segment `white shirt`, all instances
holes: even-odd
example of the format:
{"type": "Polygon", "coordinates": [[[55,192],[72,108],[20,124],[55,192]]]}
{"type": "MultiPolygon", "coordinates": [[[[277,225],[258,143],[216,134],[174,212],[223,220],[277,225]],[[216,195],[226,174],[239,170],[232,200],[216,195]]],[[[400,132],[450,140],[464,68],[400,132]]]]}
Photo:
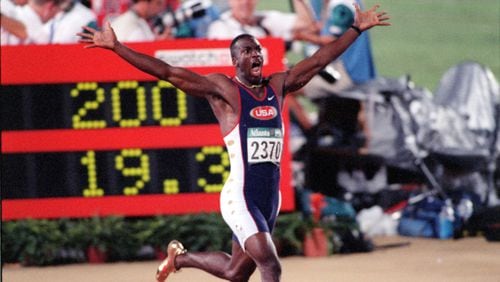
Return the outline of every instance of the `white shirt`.
{"type": "Polygon", "coordinates": [[[207,33],[207,37],[210,39],[231,39],[243,33],[247,33],[259,38],[268,36],[279,37],[285,40],[292,40],[292,30],[296,20],[296,14],[286,13],[275,11],[266,11],[258,12],[257,15],[263,17],[263,19],[260,26],[253,26],[241,24],[232,15],[230,11],[225,11],[219,19],[210,24],[207,33]],[[266,29],[270,33],[266,34],[266,29]]]}
{"type": "Polygon", "coordinates": [[[58,43],[62,44],[77,43],[80,37],[75,34],[82,31],[82,26],[86,26],[93,22],[96,22],[96,16],[93,11],[77,1],[71,9],[67,12],[60,12],[56,17],[45,24],[45,32],[49,34],[51,43],[58,43]]]}
{"type": "Polygon", "coordinates": [[[116,35],[118,40],[124,42],[142,42],[153,41],[155,40],[155,36],[147,21],[140,17],[133,11],[129,10],[114,19],[111,23],[116,35]]]}
{"type": "MultiPolygon", "coordinates": [[[[49,35],[44,29],[44,25],[37,13],[30,7],[31,6],[27,4],[23,6],[15,6],[12,12],[9,16],[13,18],[22,22],[25,26],[27,34],[27,38],[22,41],[17,37],[2,29],[2,45],[16,45],[39,44],[49,44],[49,35]],[[4,37],[6,38],[4,42],[4,37]]],[[[2,13],[4,13],[4,0],[2,3],[2,13]]]]}
{"type": "Polygon", "coordinates": [[[10,16],[13,11],[15,8],[15,3],[10,0],[0,0],[0,7],[1,13],[5,15],[10,16]]]}

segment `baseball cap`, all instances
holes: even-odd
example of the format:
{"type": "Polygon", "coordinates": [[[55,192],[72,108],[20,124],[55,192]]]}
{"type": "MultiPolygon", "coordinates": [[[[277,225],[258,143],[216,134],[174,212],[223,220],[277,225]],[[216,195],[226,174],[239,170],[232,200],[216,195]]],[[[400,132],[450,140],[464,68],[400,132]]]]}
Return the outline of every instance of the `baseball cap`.
{"type": "Polygon", "coordinates": [[[355,13],[352,3],[345,1],[330,1],[328,6],[328,10],[330,13],[327,19],[326,23],[328,32],[333,35],[338,36],[342,34],[351,26],[354,21],[355,13]]]}

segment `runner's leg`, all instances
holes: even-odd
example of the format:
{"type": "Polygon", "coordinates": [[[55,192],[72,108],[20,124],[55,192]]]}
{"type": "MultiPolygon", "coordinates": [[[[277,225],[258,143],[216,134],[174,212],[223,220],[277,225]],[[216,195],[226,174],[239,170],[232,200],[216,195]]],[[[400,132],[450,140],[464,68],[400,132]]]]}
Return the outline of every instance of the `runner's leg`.
{"type": "Polygon", "coordinates": [[[196,268],[207,272],[217,277],[231,281],[248,281],[250,277],[256,268],[256,264],[253,261],[242,249],[236,241],[233,241],[232,246],[232,255],[222,252],[205,252],[193,253],[187,252],[186,254],[177,256],[175,262],[176,269],[187,268],[196,268]]]}
{"type": "Polygon", "coordinates": [[[281,266],[277,252],[270,233],[264,232],[260,232],[253,235],[246,240],[245,246],[247,253],[247,255],[251,257],[256,264],[260,272],[261,276],[261,281],[266,282],[275,282],[280,281],[281,273],[281,266]]]}

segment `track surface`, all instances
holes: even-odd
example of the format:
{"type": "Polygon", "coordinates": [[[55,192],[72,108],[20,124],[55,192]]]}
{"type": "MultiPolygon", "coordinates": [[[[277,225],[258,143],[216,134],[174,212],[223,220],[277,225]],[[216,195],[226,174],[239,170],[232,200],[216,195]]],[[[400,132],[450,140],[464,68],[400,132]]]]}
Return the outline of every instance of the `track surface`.
{"type": "MultiPolygon", "coordinates": [[[[289,257],[282,258],[283,270],[282,282],[313,282],[346,281],[350,282],[363,281],[373,282],[408,281],[464,281],[500,282],[500,242],[488,242],[482,237],[476,237],[457,240],[444,240],[398,237],[379,237],[374,239],[375,244],[378,248],[373,252],[347,255],[335,255],[321,258],[289,257]],[[404,246],[392,246],[400,244],[404,246]]],[[[90,281],[97,282],[153,282],[155,270],[159,262],[154,260],[146,262],[94,264],[78,264],[50,267],[23,267],[16,265],[5,265],[2,270],[2,281],[9,282],[24,282],[29,281],[46,282],[86,282],[90,281]]],[[[190,269],[185,269],[171,275],[167,281],[200,282],[210,282],[223,281],[198,270],[190,269]]],[[[255,272],[250,281],[255,282],[260,281],[259,275],[255,272]]]]}

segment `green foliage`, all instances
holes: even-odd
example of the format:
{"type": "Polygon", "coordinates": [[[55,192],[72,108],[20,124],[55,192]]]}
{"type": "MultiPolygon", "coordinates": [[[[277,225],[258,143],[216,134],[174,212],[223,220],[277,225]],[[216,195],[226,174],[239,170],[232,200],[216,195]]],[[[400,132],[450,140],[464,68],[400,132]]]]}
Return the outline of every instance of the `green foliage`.
{"type": "Polygon", "coordinates": [[[9,222],[2,223],[2,256],[4,262],[20,262],[25,265],[46,265],[53,264],[57,257],[58,251],[65,245],[65,238],[59,227],[59,222],[47,220],[23,220],[25,221],[9,222]]]}
{"type": "Polygon", "coordinates": [[[184,246],[189,247],[189,250],[194,251],[224,251],[229,252],[231,249],[231,231],[224,222],[220,214],[212,213],[208,214],[202,214],[182,216],[179,219],[179,225],[177,231],[177,238],[182,238],[184,246]]]}
{"type": "Polygon", "coordinates": [[[159,216],[149,219],[147,223],[148,228],[144,227],[137,233],[143,243],[166,252],[167,245],[171,240],[178,239],[182,239],[183,244],[189,247],[189,251],[210,251],[221,250],[230,251],[230,244],[231,232],[224,222],[219,214],[211,213],[207,214],[190,215],[176,216],[159,216]]]}
{"type": "Polygon", "coordinates": [[[107,252],[109,248],[109,244],[114,242],[113,239],[113,232],[114,226],[111,226],[109,223],[115,219],[115,218],[100,217],[96,216],[95,217],[79,220],[79,222],[87,231],[86,236],[83,237],[82,243],[85,249],[91,246],[95,247],[101,251],[107,252]]]}
{"type": "Polygon", "coordinates": [[[279,256],[298,255],[302,253],[303,243],[304,238],[306,233],[312,229],[316,225],[309,219],[304,219],[300,213],[290,213],[286,214],[283,214],[278,217],[275,228],[273,234],[273,238],[277,247],[279,256]]]}
{"type": "MultiPolygon", "coordinates": [[[[212,214],[206,214],[175,216],[160,216],[148,218],[96,217],[81,219],[31,220],[9,221],[2,223],[2,257],[4,263],[20,262],[26,265],[45,265],[71,262],[61,260],[61,253],[66,253],[69,249],[84,255],[91,245],[106,253],[109,261],[124,261],[137,259],[140,248],[146,246],[160,249],[165,252],[168,242],[174,239],[180,239],[192,251],[231,251],[231,231],[225,224],[219,214],[212,214]]],[[[72,261],[79,262],[78,258],[72,261]]]]}
{"type": "MultiPolygon", "coordinates": [[[[108,261],[125,261],[141,259],[138,255],[141,248],[147,246],[165,251],[168,242],[174,239],[180,240],[188,250],[193,252],[206,251],[221,251],[230,252],[232,244],[232,233],[219,214],[215,213],[173,216],[161,216],[142,218],[104,217],[96,217],[81,219],[35,220],[6,221],[2,223],[2,262],[7,263],[19,262],[25,265],[42,265],[79,262],[84,261],[88,247],[93,246],[107,253],[108,261]],[[68,259],[67,253],[77,253],[68,259]]],[[[349,223],[332,223],[325,225],[318,225],[307,219],[303,219],[301,213],[285,213],[278,217],[273,235],[273,239],[281,256],[302,254],[302,246],[305,234],[315,227],[320,226],[326,230],[329,235],[341,232],[346,228],[350,228],[349,223]]],[[[153,253],[150,258],[154,257],[153,253]]]]}
{"type": "Polygon", "coordinates": [[[133,227],[133,222],[122,217],[106,217],[100,218],[101,236],[102,242],[105,247],[109,261],[133,260],[141,246],[139,240],[135,237],[136,231],[133,227]]]}
{"type": "Polygon", "coordinates": [[[2,254],[2,262],[7,263],[18,262],[20,257],[23,250],[24,242],[26,237],[28,236],[29,232],[20,222],[12,221],[7,222],[2,222],[1,234],[2,238],[1,252],[2,254]]]}
{"type": "Polygon", "coordinates": [[[61,219],[57,222],[59,222],[59,229],[64,235],[63,247],[70,249],[83,249],[87,246],[86,242],[89,232],[88,228],[85,224],[81,224],[80,222],[68,219],[61,219]]]}

